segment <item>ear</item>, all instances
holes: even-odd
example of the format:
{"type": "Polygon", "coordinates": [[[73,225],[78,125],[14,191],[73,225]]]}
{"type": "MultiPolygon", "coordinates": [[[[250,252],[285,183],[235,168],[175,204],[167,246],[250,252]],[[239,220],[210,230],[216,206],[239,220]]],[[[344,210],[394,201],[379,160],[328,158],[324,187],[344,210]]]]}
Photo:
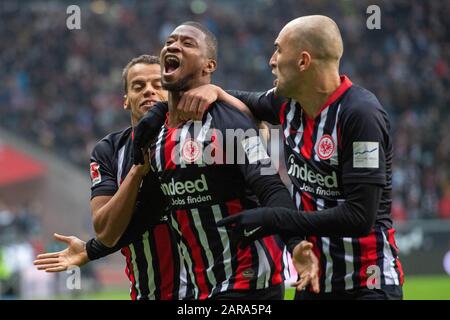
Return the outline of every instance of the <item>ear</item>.
{"type": "Polygon", "coordinates": [[[124,110],[130,110],[129,106],[129,102],[128,97],[127,95],[124,95],[124,99],[123,104],[124,110]]]}
{"type": "Polygon", "coordinates": [[[216,61],[212,59],[208,59],[206,64],[203,70],[204,73],[207,74],[211,74],[215,71],[217,66],[217,62],[216,61]]]}
{"type": "Polygon", "coordinates": [[[311,56],[307,51],[303,51],[300,53],[300,57],[297,64],[299,71],[305,71],[309,69],[311,62],[311,56]]]}

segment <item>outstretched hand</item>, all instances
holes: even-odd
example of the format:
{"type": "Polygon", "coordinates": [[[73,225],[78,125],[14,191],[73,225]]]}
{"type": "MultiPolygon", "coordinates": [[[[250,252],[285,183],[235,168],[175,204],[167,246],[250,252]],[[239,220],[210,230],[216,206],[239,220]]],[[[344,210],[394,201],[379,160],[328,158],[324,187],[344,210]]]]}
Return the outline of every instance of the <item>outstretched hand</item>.
{"type": "Polygon", "coordinates": [[[319,262],[312,250],[313,244],[305,240],[304,240],[297,244],[294,248],[293,252],[292,257],[293,264],[299,276],[299,280],[292,284],[291,286],[296,288],[299,291],[304,290],[309,284],[315,294],[320,292],[319,279],[319,262]]]}
{"type": "Polygon", "coordinates": [[[49,253],[39,254],[36,259],[33,263],[37,268],[39,270],[43,270],[47,272],[59,272],[67,270],[70,266],[76,266],[80,267],[89,262],[90,261],[87,255],[85,247],[85,242],[78,238],[74,236],[67,236],[61,235],[54,233],[54,239],[58,241],[62,242],[68,245],[68,247],[61,251],[49,253]]]}

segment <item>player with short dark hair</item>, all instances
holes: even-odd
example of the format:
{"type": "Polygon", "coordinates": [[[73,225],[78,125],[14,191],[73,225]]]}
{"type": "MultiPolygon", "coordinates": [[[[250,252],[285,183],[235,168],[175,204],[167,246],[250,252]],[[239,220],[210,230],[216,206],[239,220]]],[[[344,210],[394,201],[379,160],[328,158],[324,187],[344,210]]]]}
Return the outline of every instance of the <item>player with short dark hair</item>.
{"type": "Polygon", "coordinates": [[[142,55],[131,60],[123,70],[123,80],[125,91],[124,109],[130,111],[132,127],[110,134],[97,143],[92,153],[90,166],[92,186],[91,191],[91,203],[94,228],[98,237],[85,242],[75,237],[68,237],[55,234],[55,239],[66,243],[70,247],[60,252],[43,254],[38,256],[35,262],[39,269],[55,272],[63,271],[72,265],[81,266],[88,262],[120,250],[126,259],[126,272],[131,284],[130,295],[133,300],[158,300],[187,299],[192,298],[192,291],[188,286],[184,267],[181,262],[177,245],[173,238],[172,230],[169,226],[165,217],[167,204],[159,186],[159,181],[149,169],[148,159],[144,165],[132,165],[132,128],[156,102],[167,99],[167,92],[162,89],[159,58],[155,56],[142,55]]]}
{"type": "MultiPolygon", "coordinates": [[[[171,223],[177,233],[190,278],[195,288],[195,298],[200,299],[281,299],[285,293],[283,284],[286,249],[278,237],[268,237],[250,242],[248,246],[240,246],[230,241],[231,233],[224,228],[217,226],[217,222],[225,217],[237,215],[244,209],[256,207],[258,203],[254,195],[247,194],[247,186],[253,191],[262,205],[294,208],[288,192],[278,175],[261,175],[261,160],[265,157],[259,152],[261,145],[255,126],[247,116],[226,103],[216,102],[210,106],[200,122],[183,121],[177,108],[182,92],[210,83],[212,74],[216,68],[216,61],[209,56],[208,43],[209,34],[191,24],[181,24],[168,37],[161,53],[163,87],[169,90],[168,104],[158,104],[135,127],[135,163],[142,161],[143,153],[152,137],[157,137],[155,145],[151,149],[151,164],[160,179],[162,189],[171,204],[171,223]],[[233,139],[231,144],[222,143],[227,130],[253,130],[253,135],[233,139]],[[245,161],[239,163],[237,157],[226,159],[229,154],[237,155],[240,150],[246,154],[245,161]],[[208,163],[207,156],[211,156],[215,160],[208,163]],[[166,121],[160,129],[161,119],[166,121]]],[[[249,235],[256,230],[246,230],[249,235]]]]}

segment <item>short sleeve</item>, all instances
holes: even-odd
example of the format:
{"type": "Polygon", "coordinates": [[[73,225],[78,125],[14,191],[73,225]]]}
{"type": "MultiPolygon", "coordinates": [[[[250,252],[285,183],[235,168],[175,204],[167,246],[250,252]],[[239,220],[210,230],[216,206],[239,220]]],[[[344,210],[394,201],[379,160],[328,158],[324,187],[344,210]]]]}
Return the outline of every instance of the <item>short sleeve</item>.
{"type": "Polygon", "coordinates": [[[90,159],[91,194],[91,199],[97,196],[108,195],[113,195],[118,191],[117,171],[114,165],[113,161],[114,152],[110,141],[103,139],[95,146],[90,159]]]}
{"type": "Polygon", "coordinates": [[[342,178],[344,184],[355,183],[369,183],[382,185],[386,184],[388,158],[391,157],[391,143],[389,133],[389,124],[387,114],[374,96],[369,99],[359,99],[353,104],[347,106],[347,110],[343,110],[340,122],[343,126],[340,128],[340,142],[342,149],[342,178]]]}

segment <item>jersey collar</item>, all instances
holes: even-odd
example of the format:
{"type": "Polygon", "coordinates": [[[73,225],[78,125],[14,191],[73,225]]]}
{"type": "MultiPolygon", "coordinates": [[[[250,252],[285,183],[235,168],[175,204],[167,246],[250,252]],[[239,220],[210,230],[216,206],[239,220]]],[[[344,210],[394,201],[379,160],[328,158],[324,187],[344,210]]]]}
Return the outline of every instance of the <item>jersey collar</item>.
{"type": "Polygon", "coordinates": [[[325,109],[336,101],[352,86],[352,82],[351,81],[346,75],[341,75],[343,76],[340,76],[341,83],[337,89],[332,93],[326,102],[320,109],[319,114],[325,109]]]}

